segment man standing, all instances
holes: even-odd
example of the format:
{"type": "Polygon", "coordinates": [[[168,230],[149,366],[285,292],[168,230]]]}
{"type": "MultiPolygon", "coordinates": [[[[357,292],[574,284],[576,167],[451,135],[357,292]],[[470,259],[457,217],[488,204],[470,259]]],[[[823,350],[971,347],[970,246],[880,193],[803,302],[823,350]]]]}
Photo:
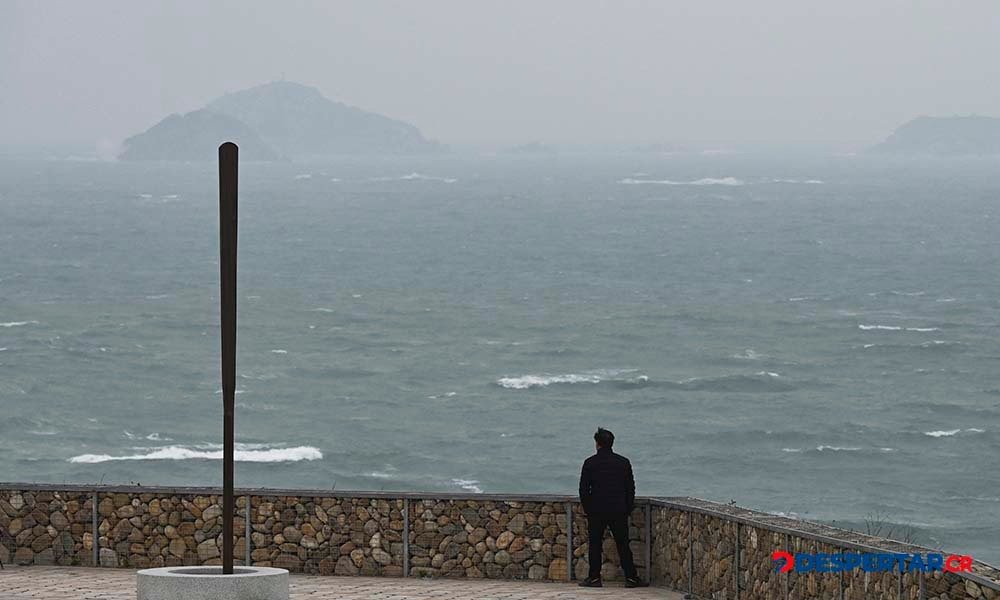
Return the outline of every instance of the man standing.
{"type": "Polygon", "coordinates": [[[648,585],[638,578],[629,543],[629,529],[628,518],[633,509],[635,500],[635,485],[631,465],[628,459],[613,452],[614,434],[600,427],[594,435],[597,453],[585,461],[582,468],[579,486],[580,501],[588,519],[589,539],[589,576],[578,585],[585,587],[602,587],[601,569],[602,565],[602,541],[605,530],[609,528],[615,541],[625,576],[625,587],[641,587],[648,585]]]}

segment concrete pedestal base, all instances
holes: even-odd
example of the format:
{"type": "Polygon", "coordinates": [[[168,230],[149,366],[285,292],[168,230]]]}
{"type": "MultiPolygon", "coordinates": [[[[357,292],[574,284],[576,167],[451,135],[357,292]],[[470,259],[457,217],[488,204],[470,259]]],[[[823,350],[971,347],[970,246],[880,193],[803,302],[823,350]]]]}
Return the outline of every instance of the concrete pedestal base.
{"type": "Polygon", "coordinates": [[[288,571],[283,569],[259,567],[234,567],[234,574],[223,575],[221,567],[172,567],[140,570],[137,574],[137,600],[289,600],[288,571]]]}

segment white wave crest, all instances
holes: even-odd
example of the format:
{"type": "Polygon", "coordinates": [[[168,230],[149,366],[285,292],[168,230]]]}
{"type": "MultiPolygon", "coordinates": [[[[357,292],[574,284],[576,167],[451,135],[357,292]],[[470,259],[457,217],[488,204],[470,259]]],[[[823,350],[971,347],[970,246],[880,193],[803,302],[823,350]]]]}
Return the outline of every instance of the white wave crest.
{"type": "Polygon", "coordinates": [[[402,180],[414,180],[437,181],[447,183],[454,183],[458,181],[457,179],[453,178],[441,177],[424,175],[416,172],[413,172],[400,178],[402,180]]]}
{"type": "Polygon", "coordinates": [[[940,328],[936,327],[908,327],[881,325],[871,325],[859,324],[858,328],[862,330],[904,331],[919,332],[927,332],[940,331],[940,328]]]}
{"type": "MultiPolygon", "coordinates": [[[[818,452],[825,452],[829,451],[834,452],[849,452],[860,451],[863,449],[859,447],[844,447],[824,445],[816,446],[814,450],[818,452]]],[[[800,448],[791,448],[787,447],[781,449],[782,452],[789,453],[801,453],[806,451],[806,449],[800,448]]],[[[878,448],[879,451],[884,452],[892,452],[897,451],[893,448],[878,448]]]]}
{"type": "Polygon", "coordinates": [[[397,177],[380,177],[372,178],[371,181],[431,181],[445,183],[449,184],[456,183],[459,179],[453,178],[427,175],[416,172],[412,172],[409,174],[397,177]]]}
{"type": "Polygon", "coordinates": [[[287,354],[287,350],[283,349],[273,349],[269,352],[276,354],[287,354]]]}
{"type": "MultiPolygon", "coordinates": [[[[546,374],[530,374],[517,377],[505,377],[498,379],[496,383],[500,386],[509,389],[516,389],[520,390],[538,387],[545,387],[555,384],[576,384],[580,383],[595,384],[610,380],[620,380],[622,374],[634,372],[634,370],[602,370],[581,373],[561,374],[556,375],[546,374]]],[[[640,382],[648,381],[648,376],[641,375],[633,379],[640,382]]]]}
{"type": "Polygon", "coordinates": [[[33,321],[22,321],[8,322],[0,323],[0,327],[7,328],[17,327],[32,324],[38,324],[38,321],[31,320],[33,321]]]}
{"type": "MultiPolygon", "coordinates": [[[[149,449],[145,453],[115,456],[107,454],[85,454],[72,457],[67,461],[73,463],[92,464],[117,461],[163,460],[190,460],[194,459],[211,460],[222,460],[224,452],[220,449],[190,448],[182,446],[167,446],[149,449]]],[[[319,449],[307,446],[302,446],[287,448],[269,448],[251,449],[243,448],[238,444],[234,454],[236,462],[245,462],[270,463],[308,461],[323,459],[323,455],[319,449]]]]}
{"type": "Polygon", "coordinates": [[[685,185],[700,186],[713,185],[736,186],[741,186],[745,185],[745,181],[732,177],[725,177],[723,178],[706,178],[690,181],[656,180],[629,178],[625,178],[618,181],[619,184],[632,185],[654,184],[655,185],[685,185]]]}
{"type": "MultiPolygon", "coordinates": [[[[941,430],[922,432],[927,436],[936,438],[945,437],[951,437],[960,434],[963,430],[961,429],[956,429],[952,430],[941,430]]],[[[968,428],[964,430],[966,433],[984,433],[985,430],[977,428],[968,428]]]]}
{"type": "Polygon", "coordinates": [[[311,179],[313,175],[309,174],[299,174],[294,176],[295,181],[296,180],[304,180],[311,179]]]}
{"type": "MultiPolygon", "coordinates": [[[[172,441],[172,438],[163,438],[159,433],[155,432],[145,436],[144,439],[152,441],[172,441]]],[[[123,430],[123,434],[127,439],[132,440],[143,438],[143,436],[134,434],[127,430],[123,430]]]]}
{"type": "Polygon", "coordinates": [[[567,374],[563,375],[526,375],[519,377],[510,377],[500,378],[497,382],[501,387],[512,389],[526,389],[534,387],[545,387],[552,384],[565,383],[588,383],[595,384],[601,381],[600,377],[596,375],[567,374]]]}
{"type": "Polygon", "coordinates": [[[450,480],[452,484],[459,487],[464,490],[479,494],[483,493],[483,491],[478,484],[481,483],[477,480],[471,480],[456,478],[450,480]]]}
{"type": "Polygon", "coordinates": [[[950,501],[964,501],[987,502],[1000,502],[1000,497],[984,496],[950,496],[943,499],[950,501]]]}
{"type": "Polygon", "coordinates": [[[953,430],[938,430],[934,431],[924,432],[924,435],[937,438],[940,437],[948,437],[956,435],[962,430],[958,429],[955,429],[953,430]]]}
{"type": "Polygon", "coordinates": [[[796,179],[786,179],[777,178],[770,180],[774,183],[802,184],[815,185],[820,185],[825,183],[824,181],[816,179],[808,179],[804,180],[796,179]]]}

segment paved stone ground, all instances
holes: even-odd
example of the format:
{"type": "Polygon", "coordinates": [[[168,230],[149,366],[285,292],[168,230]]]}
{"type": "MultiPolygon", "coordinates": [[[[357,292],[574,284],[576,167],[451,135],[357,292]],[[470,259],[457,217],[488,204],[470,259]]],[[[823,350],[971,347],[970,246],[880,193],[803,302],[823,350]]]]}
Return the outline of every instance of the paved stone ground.
{"type": "MultiPolygon", "coordinates": [[[[601,589],[586,589],[570,584],[513,581],[441,579],[434,580],[368,577],[328,577],[292,575],[290,587],[292,600],[543,600],[565,600],[603,598],[681,600],[680,594],[657,588],[629,589],[609,586],[601,589]]],[[[0,572],[0,600],[135,600],[135,571],[122,569],[55,567],[8,567],[0,572]]]]}

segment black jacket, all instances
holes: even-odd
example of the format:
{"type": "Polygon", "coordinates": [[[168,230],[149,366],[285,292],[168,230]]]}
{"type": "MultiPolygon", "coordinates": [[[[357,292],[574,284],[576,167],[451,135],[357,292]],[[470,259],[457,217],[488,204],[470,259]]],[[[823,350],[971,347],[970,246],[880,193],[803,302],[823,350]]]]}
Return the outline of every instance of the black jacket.
{"type": "Polygon", "coordinates": [[[631,513],[635,500],[635,484],[631,465],[628,459],[613,452],[609,449],[602,448],[584,462],[579,483],[579,496],[585,512],[589,515],[618,516],[631,513]]]}

